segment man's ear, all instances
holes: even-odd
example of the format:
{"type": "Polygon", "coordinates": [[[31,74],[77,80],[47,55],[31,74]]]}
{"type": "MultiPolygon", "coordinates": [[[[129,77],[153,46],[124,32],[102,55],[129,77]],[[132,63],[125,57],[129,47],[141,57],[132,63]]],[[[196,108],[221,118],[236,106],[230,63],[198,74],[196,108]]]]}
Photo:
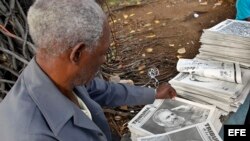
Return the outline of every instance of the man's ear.
{"type": "Polygon", "coordinates": [[[81,42],[82,43],[79,43],[75,46],[73,47],[71,52],[70,55],[70,61],[75,64],[77,64],[80,60],[82,55],[82,51],[86,48],[85,44],[81,42]]]}

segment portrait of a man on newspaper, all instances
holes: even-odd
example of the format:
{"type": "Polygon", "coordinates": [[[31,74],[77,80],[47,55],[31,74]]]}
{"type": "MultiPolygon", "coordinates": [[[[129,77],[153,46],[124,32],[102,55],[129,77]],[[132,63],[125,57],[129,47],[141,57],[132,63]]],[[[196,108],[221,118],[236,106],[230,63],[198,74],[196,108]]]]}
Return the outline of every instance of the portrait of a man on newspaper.
{"type": "Polygon", "coordinates": [[[160,100],[156,102],[152,105],[144,108],[144,110],[138,114],[138,116],[134,118],[135,119],[130,122],[130,128],[131,128],[135,127],[137,131],[144,132],[147,134],[159,134],[168,132],[183,128],[192,125],[203,122],[207,120],[213,116],[214,110],[215,107],[211,107],[206,105],[197,104],[180,98],[176,98],[175,100],[160,100]]]}
{"type": "Polygon", "coordinates": [[[159,125],[159,126],[163,126],[166,132],[175,130],[190,125],[196,124],[206,120],[208,116],[209,112],[205,112],[202,110],[193,106],[189,105],[180,105],[180,106],[170,109],[172,110],[166,109],[161,109],[155,112],[153,116],[153,121],[159,125]]]}

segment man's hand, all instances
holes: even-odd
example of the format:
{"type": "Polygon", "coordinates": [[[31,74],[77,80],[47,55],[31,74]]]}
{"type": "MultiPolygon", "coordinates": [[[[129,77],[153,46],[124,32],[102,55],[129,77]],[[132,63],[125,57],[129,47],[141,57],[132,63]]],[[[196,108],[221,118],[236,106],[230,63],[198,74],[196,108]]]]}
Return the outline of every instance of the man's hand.
{"type": "Polygon", "coordinates": [[[166,83],[164,83],[160,85],[159,86],[156,90],[156,94],[155,98],[158,99],[170,99],[175,97],[176,96],[176,92],[174,88],[172,88],[170,84],[166,83]]]}

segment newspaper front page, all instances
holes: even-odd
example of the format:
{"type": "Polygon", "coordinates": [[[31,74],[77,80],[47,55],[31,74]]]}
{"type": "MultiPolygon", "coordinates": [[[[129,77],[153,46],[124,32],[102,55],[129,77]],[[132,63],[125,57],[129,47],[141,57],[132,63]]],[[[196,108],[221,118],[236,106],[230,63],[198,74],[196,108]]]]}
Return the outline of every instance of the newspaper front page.
{"type": "Polygon", "coordinates": [[[137,136],[143,136],[164,133],[180,129],[184,127],[189,126],[209,120],[212,120],[216,110],[215,106],[207,105],[205,105],[193,102],[180,98],[176,97],[175,101],[171,99],[159,100],[155,100],[154,104],[145,106],[128,124],[129,130],[130,128],[131,133],[133,133],[137,136]]]}
{"type": "Polygon", "coordinates": [[[227,63],[216,61],[211,61],[195,59],[179,59],[179,60],[177,64],[177,71],[181,72],[185,72],[193,75],[197,75],[210,78],[213,78],[226,81],[237,83],[242,83],[241,72],[240,65],[235,63],[227,63]]]}
{"type": "Polygon", "coordinates": [[[149,136],[143,137],[138,138],[138,141],[222,141],[218,134],[211,123],[209,122],[203,122],[198,124],[184,128],[174,131],[167,133],[156,135],[149,136]]]}

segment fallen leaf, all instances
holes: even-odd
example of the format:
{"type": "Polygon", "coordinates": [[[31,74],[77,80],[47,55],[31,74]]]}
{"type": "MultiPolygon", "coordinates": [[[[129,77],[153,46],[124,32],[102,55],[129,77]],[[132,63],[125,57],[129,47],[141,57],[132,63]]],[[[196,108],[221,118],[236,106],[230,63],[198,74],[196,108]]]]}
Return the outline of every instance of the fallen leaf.
{"type": "Polygon", "coordinates": [[[144,27],[147,27],[152,25],[149,23],[145,24],[144,27]]]}
{"type": "Polygon", "coordinates": [[[143,74],[144,72],[145,71],[140,71],[139,74],[143,74]]]}
{"type": "Polygon", "coordinates": [[[135,113],[135,111],[133,110],[131,110],[130,113],[135,113]]]}
{"type": "Polygon", "coordinates": [[[148,28],[148,30],[153,30],[153,28],[148,28]]]}
{"type": "Polygon", "coordinates": [[[114,46],[115,44],[113,41],[110,45],[110,46],[114,46]]]}
{"type": "Polygon", "coordinates": [[[155,33],[154,35],[149,35],[145,37],[147,38],[152,38],[156,37],[155,33]]]}
{"type": "Polygon", "coordinates": [[[223,2],[224,1],[219,1],[213,5],[217,6],[221,6],[223,2]]]}
{"type": "Polygon", "coordinates": [[[153,52],[153,48],[148,48],[147,47],[146,52],[149,53],[153,52]]]}
{"type": "Polygon", "coordinates": [[[146,54],[144,53],[143,52],[142,57],[146,57],[146,54]]]}
{"type": "Polygon", "coordinates": [[[118,121],[122,119],[121,116],[115,116],[115,120],[118,121]]]}
{"type": "Polygon", "coordinates": [[[177,52],[180,54],[182,54],[186,53],[186,49],[184,48],[180,48],[180,50],[179,48],[177,52]]]}
{"type": "Polygon", "coordinates": [[[123,15],[124,19],[127,19],[128,17],[129,16],[125,14],[123,15]]]}
{"type": "Polygon", "coordinates": [[[149,12],[145,14],[149,14],[148,15],[153,13],[154,12],[149,12]]]}
{"type": "Polygon", "coordinates": [[[183,57],[181,55],[177,55],[178,60],[179,59],[183,57]]]}
{"type": "Polygon", "coordinates": [[[158,20],[153,21],[156,23],[154,24],[157,24],[161,22],[158,20]]]}
{"type": "Polygon", "coordinates": [[[138,67],[138,71],[140,71],[146,68],[146,66],[144,65],[142,65],[138,67]]]}
{"type": "Polygon", "coordinates": [[[136,14],[131,14],[128,16],[132,17],[136,14]]]}
{"type": "Polygon", "coordinates": [[[200,5],[207,5],[209,3],[205,2],[201,2],[200,5]]]}
{"type": "Polygon", "coordinates": [[[174,44],[169,44],[170,47],[174,47],[176,45],[174,44]]]}
{"type": "Polygon", "coordinates": [[[131,30],[130,33],[135,33],[135,30],[131,30]]]}

